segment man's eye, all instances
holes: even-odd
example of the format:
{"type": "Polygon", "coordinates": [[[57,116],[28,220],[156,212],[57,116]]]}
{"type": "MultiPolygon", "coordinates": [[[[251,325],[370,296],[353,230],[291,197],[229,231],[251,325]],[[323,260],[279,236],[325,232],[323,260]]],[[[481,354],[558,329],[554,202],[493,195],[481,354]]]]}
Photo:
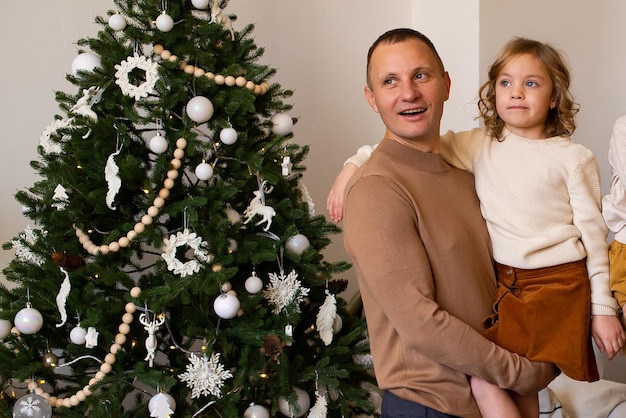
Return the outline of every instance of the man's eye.
{"type": "Polygon", "coordinates": [[[416,74],[415,78],[419,80],[419,79],[423,79],[426,78],[427,75],[424,73],[419,73],[417,74],[416,74]]]}

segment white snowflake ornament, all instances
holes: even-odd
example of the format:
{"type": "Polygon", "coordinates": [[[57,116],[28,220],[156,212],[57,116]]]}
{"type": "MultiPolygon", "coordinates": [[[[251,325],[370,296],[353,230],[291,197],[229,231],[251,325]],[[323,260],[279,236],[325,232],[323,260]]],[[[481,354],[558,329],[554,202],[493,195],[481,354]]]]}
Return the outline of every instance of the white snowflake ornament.
{"type": "MultiPolygon", "coordinates": [[[[32,252],[29,246],[35,244],[37,237],[29,224],[19,236],[18,239],[12,240],[11,243],[12,247],[15,251],[15,255],[20,261],[32,264],[38,266],[42,266],[45,261],[42,257],[32,252]]],[[[46,236],[44,230],[42,236],[46,236]]]]}
{"type": "Polygon", "coordinates": [[[189,359],[190,363],[186,368],[187,372],[177,375],[182,382],[186,382],[188,387],[192,389],[191,399],[195,398],[212,395],[221,399],[221,389],[226,379],[233,377],[232,373],[224,368],[224,367],[219,361],[220,353],[214,353],[209,357],[205,355],[201,358],[192,353],[189,359]]]}
{"type": "Polygon", "coordinates": [[[298,275],[293,269],[286,277],[284,271],[280,271],[280,275],[273,273],[269,273],[270,281],[262,295],[268,300],[270,304],[274,305],[273,313],[278,314],[293,304],[295,312],[300,312],[299,305],[310,290],[309,288],[304,288],[299,280],[297,280],[298,275]]]}

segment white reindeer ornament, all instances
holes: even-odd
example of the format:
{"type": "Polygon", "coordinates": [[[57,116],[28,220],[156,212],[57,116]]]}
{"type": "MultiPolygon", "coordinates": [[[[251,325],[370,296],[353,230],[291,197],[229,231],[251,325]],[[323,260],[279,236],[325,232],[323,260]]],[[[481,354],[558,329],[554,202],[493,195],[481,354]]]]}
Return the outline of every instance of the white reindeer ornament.
{"type": "Polygon", "coordinates": [[[263,181],[259,190],[253,192],[255,196],[250,202],[250,204],[244,212],[245,219],[244,224],[247,224],[254,216],[258,215],[262,218],[255,225],[259,225],[265,223],[264,231],[268,231],[271,225],[273,217],[277,214],[272,207],[265,205],[265,193],[270,193],[274,187],[266,188],[266,181],[263,181]]]}

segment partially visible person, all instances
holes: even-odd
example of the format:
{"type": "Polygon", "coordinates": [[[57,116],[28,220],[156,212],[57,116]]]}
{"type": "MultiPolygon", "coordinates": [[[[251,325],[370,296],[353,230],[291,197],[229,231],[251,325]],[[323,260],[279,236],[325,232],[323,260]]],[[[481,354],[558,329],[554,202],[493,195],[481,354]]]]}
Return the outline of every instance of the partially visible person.
{"type": "MultiPolygon", "coordinates": [[[[603,199],[603,215],[608,228],[615,234],[609,246],[609,260],[610,282],[611,289],[622,311],[626,302],[626,116],[622,116],[615,122],[609,146],[608,158],[611,169],[611,181],[610,192],[603,199]]],[[[626,324],[622,313],[622,321],[626,324]]]]}
{"type": "MultiPolygon", "coordinates": [[[[497,345],[483,337],[483,318],[492,312],[491,306],[496,288],[489,235],[482,217],[472,174],[449,166],[440,156],[440,123],[445,101],[449,96],[450,79],[435,48],[427,37],[412,29],[397,29],[385,33],[376,40],[368,52],[366,99],[385,124],[385,136],[371,157],[350,180],[346,187],[344,229],[345,247],[354,262],[367,322],[374,368],[379,387],[384,390],[381,417],[482,417],[470,388],[468,376],[474,376],[508,390],[530,395],[545,387],[555,375],[553,364],[534,363],[497,345]]],[[[517,416],[504,412],[500,417],[517,416]]]]}

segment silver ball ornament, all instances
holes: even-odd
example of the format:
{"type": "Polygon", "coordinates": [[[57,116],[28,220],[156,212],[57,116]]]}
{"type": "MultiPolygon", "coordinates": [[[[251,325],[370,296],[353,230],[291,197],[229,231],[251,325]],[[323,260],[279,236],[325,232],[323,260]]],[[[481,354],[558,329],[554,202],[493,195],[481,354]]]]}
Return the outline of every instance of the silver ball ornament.
{"type": "Polygon", "coordinates": [[[192,121],[199,123],[203,123],[208,121],[212,117],[214,110],[213,104],[208,98],[201,96],[196,96],[189,101],[186,106],[186,110],[187,114],[192,121]]]}
{"type": "Polygon", "coordinates": [[[158,133],[153,137],[151,138],[149,143],[149,147],[152,152],[156,154],[161,154],[166,151],[168,147],[168,143],[166,139],[159,133],[158,133]]]}
{"type": "Polygon", "coordinates": [[[294,387],[294,391],[297,397],[296,399],[297,411],[295,407],[292,407],[284,397],[279,397],[279,409],[282,414],[288,417],[292,417],[297,418],[302,416],[306,414],[309,409],[310,405],[310,400],[309,396],[306,392],[301,389],[294,387]]]}
{"type": "Polygon", "coordinates": [[[124,30],[127,24],[126,20],[123,15],[119,14],[120,13],[116,13],[112,15],[111,15],[108,20],[108,24],[112,29],[116,31],[120,31],[124,30]]]}
{"type": "Polygon", "coordinates": [[[209,180],[213,175],[214,171],[211,165],[205,162],[203,162],[197,166],[195,170],[195,174],[198,178],[199,179],[205,181],[209,180]]]}
{"type": "Polygon", "coordinates": [[[13,408],[13,418],[51,418],[52,414],[52,409],[47,400],[41,396],[34,393],[28,393],[17,400],[13,408]]]}
{"type": "Polygon", "coordinates": [[[287,239],[285,246],[286,250],[292,254],[301,255],[310,245],[308,238],[302,234],[297,234],[287,239]]]}
{"type": "Polygon", "coordinates": [[[166,13],[162,13],[157,17],[156,22],[156,26],[160,31],[164,32],[168,32],[173,28],[174,24],[174,22],[171,16],[167,15],[166,13]]]}
{"type": "Polygon", "coordinates": [[[238,138],[238,134],[236,130],[232,128],[225,128],[220,131],[220,141],[226,145],[230,145],[235,144],[238,138]]]}
{"type": "Polygon", "coordinates": [[[43,318],[40,312],[33,308],[28,306],[19,311],[16,315],[14,319],[14,323],[16,328],[23,334],[33,334],[39,331],[43,325],[43,318]]]}
{"type": "Polygon", "coordinates": [[[272,126],[271,130],[275,135],[279,135],[283,136],[288,134],[291,132],[293,125],[293,120],[288,114],[284,113],[275,113],[270,119],[272,126]]]}
{"type": "Polygon", "coordinates": [[[266,408],[261,405],[257,405],[253,403],[251,403],[249,407],[244,411],[244,418],[268,418],[270,417],[269,412],[266,408]]]}
{"type": "Polygon", "coordinates": [[[225,319],[230,319],[234,318],[237,314],[240,308],[240,302],[237,297],[229,293],[222,293],[215,299],[213,307],[215,312],[220,318],[225,319]]]}
{"type": "Polygon", "coordinates": [[[71,64],[71,71],[74,76],[78,76],[78,71],[83,71],[90,72],[101,65],[101,61],[99,56],[92,53],[85,52],[76,56],[73,60],[71,64]]]}

